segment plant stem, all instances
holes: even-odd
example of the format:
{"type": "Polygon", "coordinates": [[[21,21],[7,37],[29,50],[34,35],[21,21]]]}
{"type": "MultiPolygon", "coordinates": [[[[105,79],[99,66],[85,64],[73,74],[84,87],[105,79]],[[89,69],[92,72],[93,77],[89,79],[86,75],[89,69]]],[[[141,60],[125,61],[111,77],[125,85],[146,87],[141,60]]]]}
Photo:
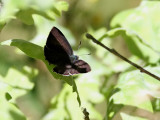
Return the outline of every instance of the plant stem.
{"type": "Polygon", "coordinates": [[[102,43],[97,40],[91,35],[87,33],[86,36],[89,40],[90,39],[95,43],[101,46],[110,52],[117,56],[123,60],[127,62],[133,66],[140,70],[140,72],[145,73],[160,81],[160,77],[159,77],[154,74],[153,74],[150,72],[146,70],[140,66],[134,63],[123,56],[116,51],[117,50],[111,49],[109,48],[102,43]]]}

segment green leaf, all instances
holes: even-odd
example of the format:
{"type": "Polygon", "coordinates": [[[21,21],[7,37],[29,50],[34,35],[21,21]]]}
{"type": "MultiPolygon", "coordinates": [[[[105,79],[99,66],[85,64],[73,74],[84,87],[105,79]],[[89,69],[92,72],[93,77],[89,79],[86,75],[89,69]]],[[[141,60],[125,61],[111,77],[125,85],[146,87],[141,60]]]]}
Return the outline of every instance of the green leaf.
{"type": "Polygon", "coordinates": [[[152,63],[154,63],[158,61],[159,59],[159,53],[158,53],[152,49],[152,47],[146,44],[143,40],[137,33],[132,31],[128,29],[122,28],[117,28],[113,29],[109,31],[105,34],[98,40],[102,41],[105,37],[109,37],[111,38],[116,37],[120,35],[124,38],[127,44],[130,51],[135,55],[144,60],[148,62],[148,61],[152,63]],[[142,49],[143,47],[143,51],[142,49]]]}
{"type": "Polygon", "coordinates": [[[1,31],[6,24],[5,22],[0,20],[0,33],[1,31]]]}
{"type": "MultiPolygon", "coordinates": [[[[19,71],[13,68],[10,68],[6,76],[4,77],[0,76],[0,81],[2,81],[9,85],[11,85],[13,87],[22,89],[29,90],[33,88],[33,83],[29,80],[30,79],[21,72],[23,71],[19,71]],[[14,77],[15,76],[17,77],[14,77]]],[[[32,71],[33,70],[29,71],[32,72],[33,75],[34,71],[35,70],[32,71]]]]}
{"type": "Polygon", "coordinates": [[[64,1],[62,1],[48,0],[44,2],[45,1],[37,1],[27,0],[23,0],[23,2],[19,0],[15,1],[11,0],[2,0],[2,7],[0,15],[1,20],[0,21],[0,32],[6,23],[12,19],[16,19],[17,18],[19,19],[26,24],[30,25],[35,23],[34,22],[33,15],[40,15],[50,20],[55,20],[55,17],[60,16],[62,11],[66,11],[68,8],[68,3],[64,1]]]}
{"type": "Polygon", "coordinates": [[[42,120],[60,119],[64,120],[65,119],[70,119],[83,118],[82,114],[78,114],[81,113],[81,110],[79,106],[77,101],[76,100],[76,95],[71,92],[72,90],[72,88],[66,84],[64,84],[63,88],[60,93],[61,94],[59,94],[55,97],[52,99],[51,105],[52,105],[50,108],[49,112],[44,116],[42,120]],[[76,113],[75,111],[76,109],[76,113]]]}
{"type": "Polygon", "coordinates": [[[57,16],[60,16],[61,15],[61,11],[67,11],[69,6],[67,5],[69,4],[64,1],[58,1],[60,2],[55,2],[54,4],[55,8],[54,6],[53,9],[52,9],[57,16]]]}
{"type": "Polygon", "coordinates": [[[122,116],[122,120],[148,120],[148,119],[137,117],[128,115],[124,113],[122,113],[121,116],[122,116]]]}
{"type": "Polygon", "coordinates": [[[160,36],[159,37],[160,31],[160,25],[159,20],[160,22],[160,16],[158,13],[158,11],[160,11],[159,5],[160,7],[160,2],[158,1],[142,1],[142,2],[139,7],[132,9],[124,11],[120,13],[114,17],[111,23],[111,27],[113,28],[117,27],[121,27],[125,29],[127,32],[129,31],[136,34],[138,37],[138,38],[134,36],[130,36],[129,39],[127,34],[121,33],[122,35],[125,39],[128,46],[132,53],[145,60],[148,62],[155,63],[159,60],[160,46],[159,48],[160,40],[159,42],[160,36]],[[137,53],[139,52],[140,54],[137,53]]]}
{"type": "MultiPolygon", "coordinates": [[[[76,118],[83,119],[84,117],[84,116],[80,107],[79,106],[77,101],[76,100],[76,94],[71,93],[72,90],[71,87],[65,84],[64,84],[63,88],[59,94],[52,99],[52,105],[50,108],[49,112],[44,116],[43,120],[58,119],[78,119],[76,118]]],[[[76,82],[78,86],[78,91],[81,97],[81,105],[82,107],[86,107],[90,114],[91,115],[89,115],[91,119],[101,120],[102,118],[101,114],[96,110],[94,105],[102,102],[103,100],[103,96],[99,93],[99,89],[100,85],[97,77],[97,82],[94,78],[98,75],[93,76],[85,74],[82,75],[76,79],[76,82]]]]}
{"type": "Polygon", "coordinates": [[[7,92],[6,91],[5,96],[7,101],[11,100],[12,98],[12,96],[7,92]]]}
{"type": "Polygon", "coordinates": [[[54,78],[58,79],[63,80],[71,86],[73,87],[73,92],[76,92],[77,94],[77,99],[79,103],[80,104],[81,104],[80,99],[76,85],[71,76],[63,76],[54,72],[53,71],[53,67],[54,67],[53,65],[49,65],[48,61],[45,60],[43,48],[42,47],[37,45],[24,40],[16,39],[12,40],[8,40],[0,43],[1,45],[5,45],[14,46],[18,48],[22,51],[28,56],[33,58],[42,60],[46,65],[48,69],[53,76],[54,78]]]}
{"type": "MultiPolygon", "coordinates": [[[[14,88],[13,87],[6,84],[0,81],[0,109],[1,107],[0,112],[0,119],[3,120],[26,120],[25,116],[24,115],[13,103],[15,103],[15,98],[13,99],[11,99],[11,93],[13,96],[18,93],[20,96],[20,94],[22,91],[23,90],[19,90],[14,88]],[[12,102],[7,101],[9,100],[12,102]]],[[[24,95],[24,90],[23,93],[24,95]]]]}
{"type": "Polygon", "coordinates": [[[28,56],[36,59],[44,60],[45,59],[44,56],[43,52],[43,48],[37,45],[24,40],[16,39],[12,39],[14,40],[8,40],[0,43],[2,45],[14,46],[18,48],[22,51],[28,56]]]}
{"type": "MultiPolygon", "coordinates": [[[[130,110],[134,109],[134,111],[139,110],[141,110],[145,112],[148,111],[148,116],[144,116],[147,118],[150,116],[153,116],[152,111],[153,113],[153,110],[150,97],[151,98],[158,98],[160,97],[159,90],[160,86],[160,82],[148,75],[140,72],[139,70],[135,70],[135,71],[123,73],[120,77],[118,81],[118,83],[116,87],[120,89],[120,91],[113,95],[112,98],[114,100],[114,104],[115,106],[121,104],[122,104],[128,108],[128,110],[130,110]]],[[[145,69],[158,76],[160,76],[160,68],[158,67],[146,67],[145,69]]],[[[134,115],[135,116],[140,117],[139,114],[137,114],[133,112],[130,116],[134,115]]],[[[121,112],[123,113],[126,112],[122,110],[121,112]]]]}

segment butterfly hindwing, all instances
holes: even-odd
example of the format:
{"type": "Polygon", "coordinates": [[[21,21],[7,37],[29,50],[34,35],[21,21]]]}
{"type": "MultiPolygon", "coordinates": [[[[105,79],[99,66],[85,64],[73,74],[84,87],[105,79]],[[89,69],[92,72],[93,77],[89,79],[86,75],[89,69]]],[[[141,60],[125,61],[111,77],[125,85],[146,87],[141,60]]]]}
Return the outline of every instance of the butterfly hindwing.
{"type": "Polygon", "coordinates": [[[90,71],[91,69],[89,65],[87,65],[89,64],[82,60],[77,60],[76,62],[70,65],[60,66],[55,67],[54,70],[55,72],[65,75],[72,75],[82,73],[86,73],[90,71]]]}

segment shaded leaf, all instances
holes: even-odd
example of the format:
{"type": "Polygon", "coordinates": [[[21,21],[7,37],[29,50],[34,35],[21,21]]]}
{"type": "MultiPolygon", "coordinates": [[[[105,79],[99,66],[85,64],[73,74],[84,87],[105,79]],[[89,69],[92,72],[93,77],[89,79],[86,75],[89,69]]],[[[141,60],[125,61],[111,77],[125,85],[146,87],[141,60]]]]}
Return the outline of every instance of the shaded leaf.
{"type": "Polygon", "coordinates": [[[2,42],[1,41],[1,45],[5,45],[14,46],[18,48],[22,51],[27,55],[30,57],[37,59],[44,60],[43,49],[43,48],[37,45],[24,40],[16,39],[12,39],[14,40],[9,40],[2,42]]]}

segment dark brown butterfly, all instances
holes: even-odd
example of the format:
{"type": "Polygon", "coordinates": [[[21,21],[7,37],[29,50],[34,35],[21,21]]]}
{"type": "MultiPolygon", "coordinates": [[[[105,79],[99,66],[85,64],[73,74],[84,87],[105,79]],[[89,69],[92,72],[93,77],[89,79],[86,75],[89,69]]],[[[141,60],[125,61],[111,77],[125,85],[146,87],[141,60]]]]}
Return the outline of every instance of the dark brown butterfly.
{"type": "Polygon", "coordinates": [[[82,73],[86,73],[90,71],[92,71],[91,70],[90,66],[86,62],[82,60],[78,60],[78,56],[74,55],[73,52],[73,51],[69,43],[63,34],[58,28],[54,27],[53,27],[48,36],[46,44],[44,48],[44,54],[47,61],[51,64],[52,64],[56,65],[53,70],[55,72],[64,75],[70,75],[82,73]]]}

